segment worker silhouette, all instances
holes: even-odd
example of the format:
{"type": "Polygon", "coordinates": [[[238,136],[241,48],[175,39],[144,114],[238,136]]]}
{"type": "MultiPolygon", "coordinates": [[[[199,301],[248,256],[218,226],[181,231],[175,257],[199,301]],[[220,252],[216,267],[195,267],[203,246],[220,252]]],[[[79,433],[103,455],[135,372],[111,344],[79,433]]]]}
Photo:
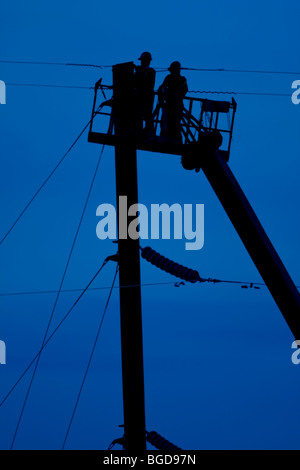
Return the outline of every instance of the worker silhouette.
{"type": "Polygon", "coordinates": [[[138,133],[145,132],[146,136],[149,137],[153,134],[153,116],[152,114],[154,98],[154,93],[155,77],[156,73],[154,69],[149,66],[153,56],[148,52],[143,52],[139,58],[141,65],[135,67],[135,80],[136,102],[137,128],[138,133]]]}
{"type": "Polygon", "coordinates": [[[176,61],[171,63],[169,68],[170,74],[166,76],[162,84],[158,90],[158,95],[159,103],[162,108],[161,129],[161,136],[173,141],[180,142],[182,141],[181,132],[181,121],[183,110],[183,99],[188,90],[187,82],[186,78],[181,75],[181,66],[180,62],[176,61]]]}

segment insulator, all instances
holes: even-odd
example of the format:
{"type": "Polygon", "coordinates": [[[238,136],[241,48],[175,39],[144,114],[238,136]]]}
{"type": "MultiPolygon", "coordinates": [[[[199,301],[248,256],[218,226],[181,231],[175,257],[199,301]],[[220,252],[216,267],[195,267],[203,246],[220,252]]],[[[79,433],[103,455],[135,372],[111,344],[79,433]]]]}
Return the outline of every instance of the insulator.
{"type": "Polygon", "coordinates": [[[141,249],[142,253],[142,257],[157,267],[171,274],[184,280],[189,282],[194,283],[201,280],[199,273],[195,270],[193,270],[177,263],[161,255],[154,250],[149,247],[144,247],[146,248],[141,249]]]}
{"type": "Polygon", "coordinates": [[[147,434],[147,441],[159,450],[168,451],[181,451],[182,449],[171,443],[171,442],[164,438],[156,432],[155,431],[151,431],[151,432],[147,434]]]}

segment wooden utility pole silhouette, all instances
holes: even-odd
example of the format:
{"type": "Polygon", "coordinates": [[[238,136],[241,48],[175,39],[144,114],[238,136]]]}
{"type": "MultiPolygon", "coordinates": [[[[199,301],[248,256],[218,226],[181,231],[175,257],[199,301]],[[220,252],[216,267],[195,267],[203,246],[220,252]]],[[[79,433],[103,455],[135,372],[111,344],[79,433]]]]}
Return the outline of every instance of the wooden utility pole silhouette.
{"type": "Polygon", "coordinates": [[[134,73],[133,64],[121,64],[113,67],[114,111],[115,134],[118,140],[115,150],[116,188],[119,236],[118,241],[119,261],[120,299],[121,334],[124,418],[124,442],[126,451],[146,451],[144,388],[143,357],[142,324],[141,301],[139,240],[133,240],[128,235],[128,228],[131,219],[128,214],[124,214],[119,204],[120,196],[127,196],[127,207],[138,203],[137,170],[136,149],[133,131],[134,125],[134,98],[133,77],[134,73]],[[126,226],[126,233],[121,233],[122,226],[126,226]]]}

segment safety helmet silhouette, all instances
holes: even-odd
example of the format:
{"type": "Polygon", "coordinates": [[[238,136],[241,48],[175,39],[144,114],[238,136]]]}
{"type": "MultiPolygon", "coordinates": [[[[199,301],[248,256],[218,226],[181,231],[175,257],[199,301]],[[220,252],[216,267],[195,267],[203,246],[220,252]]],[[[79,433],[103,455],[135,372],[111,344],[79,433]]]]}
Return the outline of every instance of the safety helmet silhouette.
{"type": "Polygon", "coordinates": [[[152,59],[152,57],[150,53],[148,52],[143,52],[139,58],[138,60],[146,60],[151,61],[152,59]]]}
{"type": "Polygon", "coordinates": [[[181,68],[181,66],[180,62],[176,61],[172,62],[169,68],[167,69],[171,72],[180,72],[181,68]]]}

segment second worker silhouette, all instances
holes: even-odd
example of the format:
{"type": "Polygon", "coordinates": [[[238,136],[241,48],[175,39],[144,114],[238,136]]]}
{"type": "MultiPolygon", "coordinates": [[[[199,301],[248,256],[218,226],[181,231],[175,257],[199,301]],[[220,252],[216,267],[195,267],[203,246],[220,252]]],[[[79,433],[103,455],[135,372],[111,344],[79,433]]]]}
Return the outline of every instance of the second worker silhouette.
{"type": "Polygon", "coordinates": [[[182,142],[181,131],[181,122],[183,110],[183,99],[188,90],[187,79],[181,75],[181,66],[180,62],[176,61],[171,63],[169,70],[170,74],[166,76],[162,84],[158,90],[158,98],[162,108],[161,129],[161,136],[169,140],[178,142],[182,142]]]}

